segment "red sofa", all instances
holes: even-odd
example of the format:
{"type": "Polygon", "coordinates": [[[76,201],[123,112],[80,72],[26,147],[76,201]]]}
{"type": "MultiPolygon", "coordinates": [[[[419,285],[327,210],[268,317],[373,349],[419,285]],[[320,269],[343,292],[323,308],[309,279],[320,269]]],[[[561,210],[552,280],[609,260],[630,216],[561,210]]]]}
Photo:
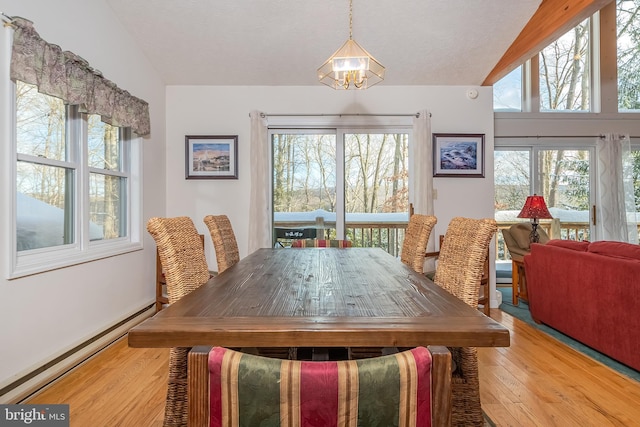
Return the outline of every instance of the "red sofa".
{"type": "Polygon", "coordinates": [[[640,371],[640,245],[609,241],[581,242],[562,240],[552,240],[544,244],[531,244],[531,253],[524,257],[525,270],[530,312],[534,321],[545,324],[622,363],[640,371]]]}

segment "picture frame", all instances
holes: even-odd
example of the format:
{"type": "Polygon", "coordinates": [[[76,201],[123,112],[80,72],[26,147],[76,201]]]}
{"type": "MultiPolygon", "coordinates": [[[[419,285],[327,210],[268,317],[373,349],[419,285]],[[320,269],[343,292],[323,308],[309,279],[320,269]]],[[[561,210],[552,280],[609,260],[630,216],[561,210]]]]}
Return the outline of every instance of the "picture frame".
{"type": "Polygon", "coordinates": [[[185,135],[185,179],[238,179],[238,135],[185,135]]]}
{"type": "Polygon", "coordinates": [[[433,133],[433,177],[479,177],[484,178],[485,134],[438,133],[433,133]]]}

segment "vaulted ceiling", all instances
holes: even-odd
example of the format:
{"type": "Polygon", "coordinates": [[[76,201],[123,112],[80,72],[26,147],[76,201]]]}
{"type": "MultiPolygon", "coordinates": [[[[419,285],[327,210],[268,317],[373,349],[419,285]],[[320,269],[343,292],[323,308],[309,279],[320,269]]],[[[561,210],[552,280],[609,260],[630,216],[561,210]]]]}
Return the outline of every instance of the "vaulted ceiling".
{"type": "MultiPolygon", "coordinates": [[[[345,0],[312,1],[308,0],[106,0],[114,12],[168,85],[317,85],[316,69],[349,38],[349,2],[345,0]]],[[[387,68],[384,85],[471,85],[492,84],[543,47],[613,0],[399,0],[353,0],[353,38],[387,68]]]]}

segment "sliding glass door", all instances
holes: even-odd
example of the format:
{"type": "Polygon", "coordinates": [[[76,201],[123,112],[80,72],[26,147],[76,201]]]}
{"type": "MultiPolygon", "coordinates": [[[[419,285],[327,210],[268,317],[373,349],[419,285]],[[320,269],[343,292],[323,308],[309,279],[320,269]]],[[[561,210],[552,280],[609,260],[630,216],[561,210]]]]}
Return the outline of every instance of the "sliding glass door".
{"type": "Polygon", "coordinates": [[[273,159],[273,181],[274,243],[287,244],[291,237],[306,237],[350,239],[356,247],[381,247],[394,255],[398,254],[408,219],[408,145],[409,135],[406,130],[346,129],[289,129],[270,131],[273,159]]]}
{"type": "MultiPolygon", "coordinates": [[[[594,179],[593,163],[594,155],[593,147],[573,145],[561,149],[550,145],[544,147],[519,145],[510,146],[498,145],[494,151],[495,169],[495,216],[500,228],[507,228],[514,223],[525,220],[517,218],[527,196],[535,193],[543,196],[555,221],[541,221],[541,226],[554,238],[578,240],[589,240],[592,233],[592,215],[594,179]]],[[[501,233],[499,233],[497,259],[507,260],[501,233]]]]}

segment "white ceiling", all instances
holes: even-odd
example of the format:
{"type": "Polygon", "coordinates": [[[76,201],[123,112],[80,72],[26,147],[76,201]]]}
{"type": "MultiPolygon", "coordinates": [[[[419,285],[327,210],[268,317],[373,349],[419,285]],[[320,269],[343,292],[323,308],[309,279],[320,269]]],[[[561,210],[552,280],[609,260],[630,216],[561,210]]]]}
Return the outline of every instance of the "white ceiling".
{"type": "MultiPolygon", "coordinates": [[[[349,2],[344,0],[106,0],[168,85],[317,85],[316,69],[349,38],[349,2]]],[[[537,9],[542,0],[353,0],[353,38],[386,67],[386,78],[380,85],[480,85],[537,9]]]]}

